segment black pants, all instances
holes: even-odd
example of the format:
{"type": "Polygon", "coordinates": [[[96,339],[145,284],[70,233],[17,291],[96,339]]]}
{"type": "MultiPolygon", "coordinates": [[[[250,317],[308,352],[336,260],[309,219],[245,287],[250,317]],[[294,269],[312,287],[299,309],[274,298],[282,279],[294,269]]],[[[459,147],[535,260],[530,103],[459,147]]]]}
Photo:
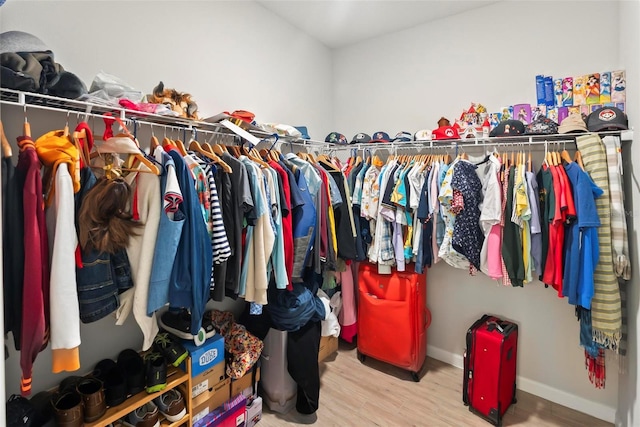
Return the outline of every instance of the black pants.
{"type": "Polygon", "coordinates": [[[298,331],[292,332],[288,332],[287,348],[288,368],[288,372],[295,381],[298,387],[296,409],[300,414],[313,414],[319,407],[320,382],[318,358],[319,347],[321,332],[321,326],[320,322],[314,322],[310,321],[298,331]]]}

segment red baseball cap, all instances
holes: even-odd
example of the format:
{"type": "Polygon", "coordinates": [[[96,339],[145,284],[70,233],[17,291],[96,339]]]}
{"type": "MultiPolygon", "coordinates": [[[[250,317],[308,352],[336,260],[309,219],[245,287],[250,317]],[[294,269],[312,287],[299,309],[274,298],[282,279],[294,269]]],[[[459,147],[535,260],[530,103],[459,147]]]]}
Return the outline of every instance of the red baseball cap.
{"type": "Polygon", "coordinates": [[[456,127],[450,126],[441,126],[432,131],[432,137],[434,140],[453,139],[460,139],[460,137],[456,127]]]}

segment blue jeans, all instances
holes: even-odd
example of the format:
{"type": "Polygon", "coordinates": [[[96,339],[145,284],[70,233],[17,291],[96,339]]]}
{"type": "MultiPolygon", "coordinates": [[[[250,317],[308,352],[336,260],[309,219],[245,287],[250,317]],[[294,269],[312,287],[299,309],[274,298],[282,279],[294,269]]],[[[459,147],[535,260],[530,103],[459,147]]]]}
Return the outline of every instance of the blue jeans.
{"type": "Polygon", "coordinates": [[[83,268],[76,268],[76,275],[80,314],[80,318],[83,323],[89,323],[97,321],[115,311],[119,305],[118,295],[133,286],[129,261],[125,249],[113,254],[92,250],[82,252],[83,268]]]}

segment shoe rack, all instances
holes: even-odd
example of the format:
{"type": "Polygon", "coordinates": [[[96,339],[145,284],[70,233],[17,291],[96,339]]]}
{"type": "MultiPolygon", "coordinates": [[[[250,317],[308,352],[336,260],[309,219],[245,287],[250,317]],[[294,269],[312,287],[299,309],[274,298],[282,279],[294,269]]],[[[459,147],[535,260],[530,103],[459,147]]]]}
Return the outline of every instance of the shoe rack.
{"type": "Polygon", "coordinates": [[[122,418],[139,407],[168,391],[175,388],[179,389],[183,396],[187,413],[181,420],[174,422],[168,422],[160,413],[161,427],[191,426],[192,405],[191,400],[191,363],[187,358],[187,372],[175,367],[169,365],[167,371],[167,385],[165,389],[151,394],[143,391],[126,399],[122,404],[108,408],[105,414],[99,419],[90,423],[85,423],[85,427],[103,427],[122,418]]]}

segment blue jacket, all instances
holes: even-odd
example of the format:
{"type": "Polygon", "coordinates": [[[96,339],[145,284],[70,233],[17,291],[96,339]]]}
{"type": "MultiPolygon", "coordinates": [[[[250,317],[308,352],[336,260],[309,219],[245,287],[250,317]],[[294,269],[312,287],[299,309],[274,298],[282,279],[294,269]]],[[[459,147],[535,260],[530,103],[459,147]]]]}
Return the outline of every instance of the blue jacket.
{"type": "MultiPolygon", "coordinates": [[[[212,266],[212,250],[211,241],[205,225],[193,178],[181,155],[172,149],[169,153],[175,164],[177,177],[183,197],[182,206],[184,210],[185,216],[182,232],[176,254],[169,294],[169,302],[171,307],[186,307],[191,309],[191,333],[195,335],[201,326],[202,318],[209,295],[212,266]]],[[[158,234],[158,240],[164,237],[158,234]]]]}
{"type": "MultiPolygon", "coordinates": [[[[148,294],[147,312],[148,316],[163,306],[169,301],[169,289],[178,246],[179,245],[185,216],[183,208],[180,203],[179,209],[174,214],[174,219],[170,219],[166,211],[162,209],[156,242],[148,294]]],[[[175,167],[174,160],[166,153],[162,154],[163,161],[162,174],[160,179],[161,183],[161,197],[164,199],[167,181],[167,174],[168,166],[175,167]]]]}

